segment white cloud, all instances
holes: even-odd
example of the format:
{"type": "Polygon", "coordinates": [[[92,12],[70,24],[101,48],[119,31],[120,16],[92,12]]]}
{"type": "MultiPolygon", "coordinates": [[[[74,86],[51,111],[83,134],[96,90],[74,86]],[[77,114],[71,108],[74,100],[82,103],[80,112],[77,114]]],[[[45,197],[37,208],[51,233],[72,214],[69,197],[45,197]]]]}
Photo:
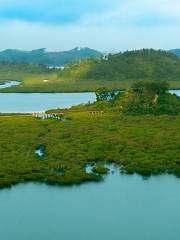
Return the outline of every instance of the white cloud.
{"type": "Polygon", "coordinates": [[[162,24],[160,25],[167,24],[176,24],[176,25],[180,24],[180,1],[178,0],[135,0],[125,0],[120,2],[118,6],[113,10],[108,11],[104,13],[101,13],[93,15],[86,16],[81,19],[81,23],[88,25],[92,24],[93,25],[116,25],[123,27],[126,27],[138,24],[139,22],[140,26],[141,20],[144,25],[149,25],[150,20],[154,25],[162,24]]]}
{"type": "Polygon", "coordinates": [[[11,48],[26,49],[30,49],[46,47],[50,50],[60,50],[69,49],[78,46],[86,46],[105,51],[106,50],[122,50],[144,48],[164,48],[162,49],[176,48],[180,47],[180,0],[122,0],[117,7],[113,10],[106,11],[106,13],[93,14],[82,17],[78,23],[61,26],[17,21],[0,21],[0,34],[1,38],[0,45],[0,49],[11,48]],[[157,23],[156,21],[156,17],[161,17],[157,23]],[[152,22],[151,26],[148,22],[152,22]]]}

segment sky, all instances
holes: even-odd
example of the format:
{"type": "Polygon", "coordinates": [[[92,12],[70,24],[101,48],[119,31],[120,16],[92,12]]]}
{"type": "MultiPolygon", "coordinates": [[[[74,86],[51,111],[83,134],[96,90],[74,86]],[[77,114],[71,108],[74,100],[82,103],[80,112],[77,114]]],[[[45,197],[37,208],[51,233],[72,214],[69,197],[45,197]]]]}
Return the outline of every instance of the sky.
{"type": "Polygon", "coordinates": [[[40,48],[46,48],[50,51],[67,50],[76,47],[89,47],[106,52],[111,51],[111,52],[145,48],[165,49],[176,48],[180,48],[180,0],[0,0],[0,50],[9,49],[15,49],[13,48],[28,50],[40,48]]]}

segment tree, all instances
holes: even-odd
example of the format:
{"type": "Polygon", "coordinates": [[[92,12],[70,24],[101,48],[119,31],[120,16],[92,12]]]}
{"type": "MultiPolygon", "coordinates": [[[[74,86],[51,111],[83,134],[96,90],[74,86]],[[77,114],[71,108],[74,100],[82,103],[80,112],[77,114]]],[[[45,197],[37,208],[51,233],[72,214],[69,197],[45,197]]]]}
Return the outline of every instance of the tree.
{"type": "Polygon", "coordinates": [[[105,88],[101,88],[97,89],[97,91],[95,92],[96,96],[96,100],[99,101],[103,101],[108,100],[109,94],[107,89],[105,88]]]}
{"type": "Polygon", "coordinates": [[[142,94],[156,95],[157,93],[157,95],[162,94],[167,92],[169,88],[169,84],[165,81],[137,81],[139,82],[135,82],[132,86],[132,90],[137,93],[142,94]]]}
{"type": "Polygon", "coordinates": [[[96,95],[96,100],[99,101],[107,101],[111,100],[115,98],[117,94],[115,93],[118,91],[112,90],[113,91],[108,91],[108,89],[106,88],[100,88],[98,89],[97,89],[95,93],[96,95]]]}

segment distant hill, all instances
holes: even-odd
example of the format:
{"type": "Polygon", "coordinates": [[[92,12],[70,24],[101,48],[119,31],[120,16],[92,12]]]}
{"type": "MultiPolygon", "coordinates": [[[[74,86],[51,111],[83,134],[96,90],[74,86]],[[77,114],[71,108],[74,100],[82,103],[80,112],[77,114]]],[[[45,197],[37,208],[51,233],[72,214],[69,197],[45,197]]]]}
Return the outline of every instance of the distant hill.
{"type": "Polygon", "coordinates": [[[90,58],[96,59],[101,57],[102,55],[103,54],[95,50],[88,48],[75,48],[71,50],[67,51],[57,52],[47,52],[46,49],[42,48],[43,49],[31,50],[33,51],[12,50],[10,49],[0,52],[0,62],[19,63],[41,64],[44,64],[50,66],[62,66],[66,64],[72,63],[79,60],[90,58]]]}
{"type": "Polygon", "coordinates": [[[179,58],[180,56],[180,49],[172,49],[168,51],[178,56],[179,58]]]}
{"type": "Polygon", "coordinates": [[[63,70],[59,70],[59,77],[66,78],[70,78],[96,80],[105,80],[110,81],[117,80],[115,81],[132,80],[161,80],[176,81],[180,81],[180,59],[173,54],[166,51],[149,49],[141,49],[143,50],[131,51],[110,55],[106,59],[94,60],[85,60],[68,66],[63,70]]]}

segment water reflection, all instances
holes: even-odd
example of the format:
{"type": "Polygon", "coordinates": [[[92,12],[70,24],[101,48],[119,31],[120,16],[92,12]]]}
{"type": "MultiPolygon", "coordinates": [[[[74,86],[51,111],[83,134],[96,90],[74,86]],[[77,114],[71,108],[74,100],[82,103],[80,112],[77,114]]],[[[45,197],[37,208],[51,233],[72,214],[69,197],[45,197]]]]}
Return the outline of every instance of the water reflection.
{"type": "Polygon", "coordinates": [[[121,174],[118,168],[113,174],[108,174],[104,181],[105,182],[84,184],[79,186],[67,187],[48,186],[44,184],[21,184],[10,189],[0,190],[0,219],[1,227],[0,229],[1,239],[6,240],[33,240],[47,240],[51,239],[56,240],[69,240],[73,239],[84,240],[120,240],[118,239],[127,240],[180,240],[180,234],[179,226],[180,218],[180,204],[180,180],[170,175],[152,176],[145,182],[141,176],[121,174]]]}

